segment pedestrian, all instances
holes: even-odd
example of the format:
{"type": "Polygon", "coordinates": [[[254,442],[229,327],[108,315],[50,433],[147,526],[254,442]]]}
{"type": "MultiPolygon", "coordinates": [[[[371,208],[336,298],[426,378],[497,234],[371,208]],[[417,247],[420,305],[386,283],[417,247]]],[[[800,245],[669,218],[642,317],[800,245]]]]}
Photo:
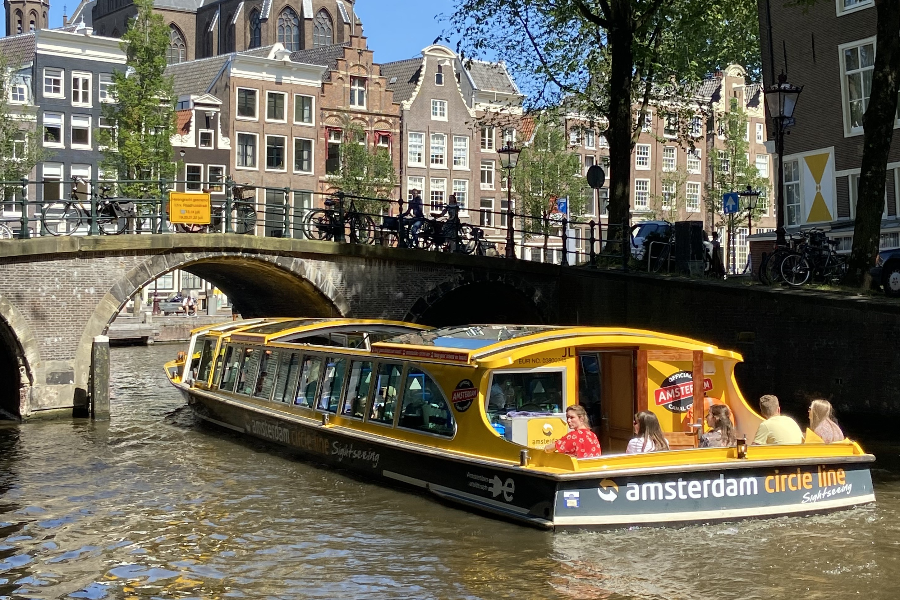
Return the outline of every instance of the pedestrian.
{"type": "Polygon", "coordinates": [[[777,397],[773,395],[765,395],[760,398],[760,413],[765,420],[760,424],[752,443],[758,445],[765,444],[769,445],[784,444],[798,444],[803,442],[803,434],[797,423],[789,417],[781,415],[779,402],[777,397]]]}
{"type": "Polygon", "coordinates": [[[712,234],[712,253],[710,257],[710,272],[713,277],[718,278],[724,277],[725,273],[725,269],[722,256],[721,242],[719,240],[719,233],[714,231],[712,234]]]}

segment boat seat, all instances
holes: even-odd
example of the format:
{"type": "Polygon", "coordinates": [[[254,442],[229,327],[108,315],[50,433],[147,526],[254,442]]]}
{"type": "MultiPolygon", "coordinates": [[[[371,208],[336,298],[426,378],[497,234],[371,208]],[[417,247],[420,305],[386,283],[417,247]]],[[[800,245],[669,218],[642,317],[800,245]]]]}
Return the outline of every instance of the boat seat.
{"type": "Polygon", "coordinates": [[[696,446],[696,437],[690,433],[682,432],[663,432],[669,444],[671,450],[677,450],[695,448],[696,446]]]}

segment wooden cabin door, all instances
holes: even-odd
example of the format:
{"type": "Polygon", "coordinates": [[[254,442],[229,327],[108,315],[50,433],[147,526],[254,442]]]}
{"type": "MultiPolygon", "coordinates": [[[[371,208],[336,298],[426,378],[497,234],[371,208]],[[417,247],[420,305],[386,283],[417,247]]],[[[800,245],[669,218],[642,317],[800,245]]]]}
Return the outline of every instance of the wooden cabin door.
{"type": "Polygon", "coordinates": [[[635,413],[634,360],[633,351],[587,351],[578,353],[578,401],[585,409],[590,417],[592,430],[597,434],[604,452],[624,452],[627,442],[633,435],[633,418],[635,413]]]}

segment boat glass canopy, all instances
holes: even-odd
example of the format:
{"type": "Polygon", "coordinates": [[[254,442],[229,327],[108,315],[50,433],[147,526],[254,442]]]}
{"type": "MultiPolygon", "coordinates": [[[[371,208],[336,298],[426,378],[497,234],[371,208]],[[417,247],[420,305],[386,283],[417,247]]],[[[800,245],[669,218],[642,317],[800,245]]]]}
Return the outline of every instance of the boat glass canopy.
{"type": "Polygon", "coordinates": [[[423,332],[418,332],[401,335],[384,341],[391,344],[428,346],[474,350],[501,342],[538,333],[556,330],[561,327],[533,325],[476,325],[461,327],[449,327],[423,332]]]}

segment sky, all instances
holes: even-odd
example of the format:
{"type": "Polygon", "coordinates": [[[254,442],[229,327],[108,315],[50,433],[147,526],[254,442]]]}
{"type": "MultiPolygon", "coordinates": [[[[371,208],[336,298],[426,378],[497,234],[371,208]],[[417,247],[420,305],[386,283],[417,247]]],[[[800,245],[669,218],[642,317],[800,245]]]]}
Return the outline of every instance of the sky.
{"type": "MultiPolygon", "coordinates": [[[[364,26],[364,32],[368,39],[369,48],[373,50],[375,62],[388,62],[416,57],[422,49],[432,44],[447,26],[446,21],[439,21],[436,15],[452,13],[453,0],[357,0],[356,9],[364,26]]],[[[64,7],[70,16],[78,5],[78,0],[51,0],[50,25],[53,28],[62,26],[62,18],[64,7]]],[[[0,10],[0,34],[5,31],[5,12],[0,10]]],[[[300,0],[296,0],[298,8],[301,4],[300,0]]]]}

